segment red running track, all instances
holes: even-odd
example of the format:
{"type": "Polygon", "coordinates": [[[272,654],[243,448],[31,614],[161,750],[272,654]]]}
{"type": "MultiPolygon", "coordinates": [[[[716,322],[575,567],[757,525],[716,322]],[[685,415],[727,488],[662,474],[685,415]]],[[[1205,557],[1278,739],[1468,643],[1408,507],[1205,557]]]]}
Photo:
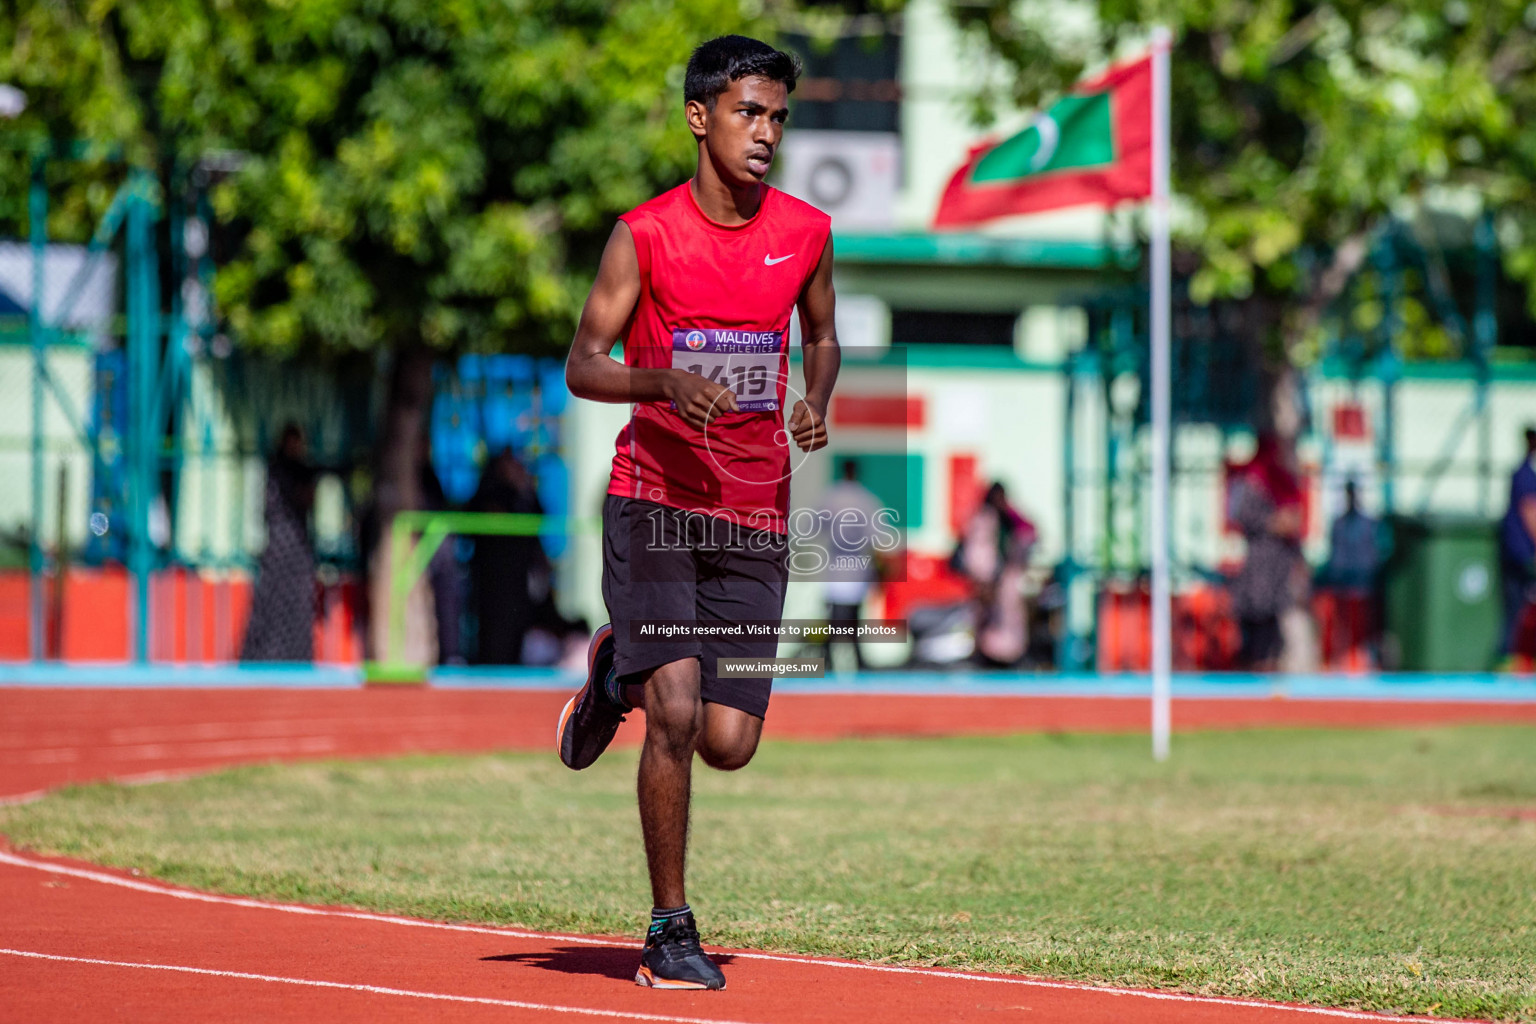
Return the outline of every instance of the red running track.
{"type": "MultiPolygon", "coordinates": [[[[723,950],[730,985],[725,993],[658,993],[633,986],[636,948],[632,940],[546,935],[475,926],[456,926],[328,908],[307,908],[191,892],[107,870],[0,849],[0,1004],[5,1020],[452,1021],[644,1020],[705,1024],[808,1024],[823,1021],[991,1021],[1270,1024],[1305,1020],[1392,1019],[1373,1014],[1083,986],[1025,978],[879,966],[723,950]]],[[[383,755],[413,751],[547,749],[564,692],[464,690],[193,690],[0,688],[0,798],[19,799],[70,781],[178,775],[238,762],[383,755]]],[[[977,734],[1048,730],[1144,730],[1148,716],[1144,698],[872,697],[784,694],[776,697],[767,732],[776,737],[977,734]]],[[[1536,705],[1232,700],[1175,700],[1175,720],[1181,728],[1432,724],[1459,721],[1536,721],[1536,705]]],[[[640,731],[632,721],[619,740],[636,743],[640,731]]]]}
{"type": "MultiPolygon", "coordinates": [[[[236,763],[435,752],[552,749],[555,720],[569,693],[553,691],[406,688],[318,689],[188,689],[0,687],[0,800],[22,797],[66,783],[112,778],[135,779],[187,773],[236,763]]],[[[1133,697],[867,696],[786,693],[775,696],[765,730],[766,737],[829,739],[866,736],[995,735],[1036,731],[1146,731],[1149,727],[1149,701],[1133,697]]],[[[1174,699],[1173,722],[1179,730],[1291,726],[1358,727],[1519,721],[1536,723],[1536,702],[1525,703],[1221,698],[1174,699]]],[[[639,714],[622,728],[616,742],[637,745],[642,734],[639,714]]]]}
{"type": "Polygon", "coordinates": [[[633,940],[539,934],[487,927],[446,925],[331,908],[315,908],[196,893],[89,866],[0,850],[0,904],[8,908],[0,932],[0,1001],[9,1020],[244,1021],[409,1022],[524,1022],[591,1019],[683,1022],[689,1024],[811,1024],[815,1022],[993,1022],[1013,1019],[1052,1024],[1284,1024],[1336,1020],[1409,1020],[1362,1013],[1121,989],[1098,989],[1013,976],[968,974],[736,951],[715,950],[728,975],[727,990],[718,993],[656,992],[633,984],[637,950],[633,940]]]}

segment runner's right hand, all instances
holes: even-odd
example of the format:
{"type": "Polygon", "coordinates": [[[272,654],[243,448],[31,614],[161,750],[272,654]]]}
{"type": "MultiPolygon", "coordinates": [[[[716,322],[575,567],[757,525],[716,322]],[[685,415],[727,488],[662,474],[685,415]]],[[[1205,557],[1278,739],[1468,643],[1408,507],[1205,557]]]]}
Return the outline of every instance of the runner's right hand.
{"type": "Polygon", "coordinates": [[[669,396],[686,422],[698,429],[703,430],[711,420],[723,414],[738,411],[735,394],[728,389],[700,375],[684,370],[677,370],[672,378],[669,396]]]}

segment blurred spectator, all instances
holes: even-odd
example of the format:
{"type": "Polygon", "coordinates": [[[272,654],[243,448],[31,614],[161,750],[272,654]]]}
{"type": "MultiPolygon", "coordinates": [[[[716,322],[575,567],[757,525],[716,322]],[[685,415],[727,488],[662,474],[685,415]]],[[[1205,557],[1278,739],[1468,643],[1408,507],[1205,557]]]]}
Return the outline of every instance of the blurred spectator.
{"type": "MultiPolygon", "coordinates": [[[[876,514],[882,506],[876,496],[859,482],[857,463],[850,459],[842,462],[840,479],[830,488],[822,507],[824,532],[827,542],[825,550],[829,561],[824,587],[829,623],[834,626],[857,628],[861,608],[876,577],[873,540],[876,514]]],[[[854,653],[855,666],[860,670],[866,668],[861,649],[856,639],[846,639],[854,653]]],[[[828,660],[832,658],[832,641],[828,642],[828,660]]]]}
{"type": "Polygon", "coordinates": [[[1259,436],[1256,452],[1233,489],[1231,517],[1248,542],[1245,560],[1232,585],[1233,609],[1239,620],[1242,640],[1238,658],[1239,666],[1259,672],[1277,669],[1284,647],[1281,618],[1299,606],[1305,590],[1305,564],[1301,550],[1303,500],[1300,480],[1287,447],[1271,432],[1259,436]]]}
{"type": "Polygon", "coordinates": [[[315,564],[308,517],[314,501],[315,474],[307,459],[305,439],[299,427],[291,422],[284,426],[276,451],[269,462],[264,497],[264,517],[268,542],[260,559],[251,610],[240,656],[242,661],[305,661],[313,659],[313,634],[315,618],[315,564]]]}
{"type": "Polygon", "coordinates": [[[1330,533],[1330,556],[1323,573],[1323,580],[1328,586],[1359,591],[1373,590],[1380,562],[1378,542],[1379,524],[1377,520],[1365,514],[1358,509],[1356,483],[1351,479],[1344,485],[1345,510],[1333,523],[1330,533]]]}
{"type": "Polygon", "coordinates": [[[1511,477],[1509,505],[1500,528],[1500,559],[1504,617],[1500,657],[1506,661],[1516,655],[1522,618],[1536,587],[1536,464],[1536,426],[1525,428],[1526,456],[1511,477]]]}
{"type": "MultiPolygon", "coordinates": [[[[538,536],[478,536],[470,563],[478,628],[478,662],[482,664],[521,664],[524,641],[539,603],[532,591],[535,574],[549,575],[548,560],[538,536]]],[[[503,450],[489,459],[469,508],[478,512],[543,514],[528,469],[508,450],[503,450]]]]}
{"type": "MultiPolygon", "coordinates": [[[[432,592],[437,637],[438,663],[445,665],[461,665],[465,663],[462,636],[462,621],[467,581],[464,567],[459,557],[457,537],[450,535],[445,537],[428,564],[427,575],[432,592]]],[[[438,476],[432,464],[428,447],[424,445],[424,456],[421,467],[420,484],[424,510],[447,511],[450,505],[438,476]]]]}
{"type": "Polygon", "coordinates": [[[972,583],[976,627],[976,652],[979,661],[1012,666],[1024,655],[1027,637],[1022,577],[1038,533],[1034,525],[1009,503],[1003,483],[994,481],[967,523],[955,555],[956,568],[972,583]]]}
{"type": "Polygon", "coordinates": [[[1379,541],[1380,523],[1358,509],[1357,486],[1353,479],[1344,484],[1345,510],[1333,523],[1330,532],[1330,557],[1319,575],[1319,583],[1333,598],[1332,616],[1335,622],[1333,647],[1363,653],[1376,650],[1380,622],[1378,576],[1380,565],[1379,541]]]}

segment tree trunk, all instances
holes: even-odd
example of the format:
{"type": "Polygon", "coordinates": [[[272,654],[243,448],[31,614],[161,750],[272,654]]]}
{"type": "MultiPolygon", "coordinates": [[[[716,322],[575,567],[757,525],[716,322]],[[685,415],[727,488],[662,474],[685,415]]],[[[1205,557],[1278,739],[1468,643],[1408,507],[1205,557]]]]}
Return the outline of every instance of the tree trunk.
{"type": "MultiPolygon", "coordinates": [[[[375,453],[375,513],[378,525],[378,540],[369,560],[370,621],[369,626],[369,656],[377,661],[388,656],[390,576],[393,568],[390,547],[391,526],[396,512],[423,508],[422,469],[429,455],[428,421],[432,397],[432,353],[423,347],[406,348],[395,355],[384,413],[384,422],[375,453]]],[[[431,665],[436,660],[436,634],[428,588],[424,578],[413,588],[407,603],[403,655],[408,662],[431,665]]]]}

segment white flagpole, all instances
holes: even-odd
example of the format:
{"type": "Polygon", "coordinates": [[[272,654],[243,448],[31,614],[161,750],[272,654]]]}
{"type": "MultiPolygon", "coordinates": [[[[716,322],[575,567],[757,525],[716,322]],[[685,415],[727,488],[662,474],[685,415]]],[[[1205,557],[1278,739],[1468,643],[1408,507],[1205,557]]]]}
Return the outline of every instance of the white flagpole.
{"type": "Polygon", "coordinates": [[[1151,485],[1151,563],[1152,743],[1154,760],[1163,761],[1169,756],[1171,720],[1171,606],[1169,532],[1168,525],[1171,431],[1170,398],[1170,217],[1169,213],[1170,169],[1170,68],[1171,31],[1159,25],[1152,32],[1152,154],[1150,323],[1152,480],[1151,485]]]}

